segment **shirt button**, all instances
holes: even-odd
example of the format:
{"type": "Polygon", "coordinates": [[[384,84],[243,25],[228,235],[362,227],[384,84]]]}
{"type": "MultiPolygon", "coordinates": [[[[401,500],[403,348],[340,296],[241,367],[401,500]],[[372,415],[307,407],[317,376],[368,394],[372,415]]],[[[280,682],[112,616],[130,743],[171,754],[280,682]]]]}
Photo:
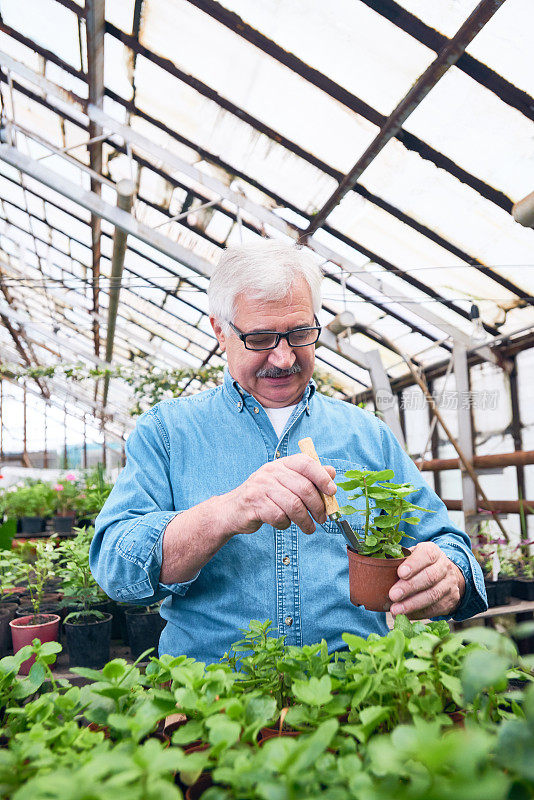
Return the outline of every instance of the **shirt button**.
{"type": "Polygon", "coordinates": [[[253,410],[255,414],[259,413],[259,409],[256,405],[253,410]]]}
{"type": "Polygon", "coordinates": [[[280,455],[281,457],[280,451],[277,450],[275,453],[275,458],[280,458],[280,455]]]}
{"type": "Polygon", "coordinates": [[[238,410],[241,410],[242,406],[242,402],[238,402],[237,406],[238,410]]]}
{"type": "Polygon", "coordinates": [[[287,616],[284,621],[286,625],[286,626],[291,627],[293,623],[293,619],[291,616],[287,616]]]}
{"type": "Polygon", "coordinates": [[[290,563],[290,557],[288,556],[284,556],[282,560],[282,563],[285,565],[289,565],[290,563]]]}

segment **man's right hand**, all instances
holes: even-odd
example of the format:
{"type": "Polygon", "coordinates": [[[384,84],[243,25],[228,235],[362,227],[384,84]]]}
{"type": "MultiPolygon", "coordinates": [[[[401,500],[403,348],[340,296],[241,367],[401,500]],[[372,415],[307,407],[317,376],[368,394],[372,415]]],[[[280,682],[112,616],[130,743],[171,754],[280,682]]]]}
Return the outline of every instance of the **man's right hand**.
{"type": "Polygon", "coordinates": [[[324,503],[319,490],[328,495],[333,495],[337,489],[332,479],[335,475],[335,469],[331,466],[324,466],[305,454],[296,454],[263,465],[237,488],[218,498],[218,508],[225,518],[225,527],[234,534],[241,533],[254,533],[264,524],[269,524],[278,529],[287,529],[293,521],[304,533],[311,534],[316,530],[313,518],[321,525],[327,518],[324,503]]]}

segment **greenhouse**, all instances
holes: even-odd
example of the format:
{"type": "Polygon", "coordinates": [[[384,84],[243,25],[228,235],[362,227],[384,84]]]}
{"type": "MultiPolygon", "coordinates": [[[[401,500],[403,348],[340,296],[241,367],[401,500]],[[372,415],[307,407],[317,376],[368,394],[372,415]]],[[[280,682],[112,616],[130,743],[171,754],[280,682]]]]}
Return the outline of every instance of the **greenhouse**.
{"type": "Polygon", "coordinates": [[[524,800],[534,797],[534,61],[534,7],[529,0],[50,0],[0,0],[0,797],[18,800],[160,800],[316,800],[524,800]]]}

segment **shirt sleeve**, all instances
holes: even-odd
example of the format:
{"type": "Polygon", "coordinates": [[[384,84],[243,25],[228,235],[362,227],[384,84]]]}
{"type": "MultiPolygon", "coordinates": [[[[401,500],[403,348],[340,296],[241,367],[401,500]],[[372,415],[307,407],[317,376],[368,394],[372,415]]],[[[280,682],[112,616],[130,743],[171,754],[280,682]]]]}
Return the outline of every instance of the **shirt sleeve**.
{"type": "Polygon", "coordinates": [[[140,417],[126,444],[126,464],[96,521],[95,533],[90,550],[90,567],[96,581],[109,597],[118,601],[145,604],[156,602],[171,594],[183,595],[200,574],[185,583],[163,584],[159,582],[162,560],[163,534],[169,522],[185,509],[175,509],[170,479],[168,435],[155,407],[140,417]]]}
{"type": "Polygon", "coordinates": [[[403,528],[406,533],[416,538],[416,543],[411,539],[402,540],[402,544],[407,547],[421,541],[434,541],[462,572],[465,580],[465,591],[461,601],[452,618],[456,621],[465,620],[487,609],[487,599],[482,571],[473,554],[469,537],[451,523],[444,503],[428,485],[412,460],[405,452],[387,425],[379,421],[381,433],[385,467],[393,469],[396,481],[412,483],[419,491],[410,496],[409,500],[435,513],[421,513],[421,522],[417,525],[407,525],[403,528]]]}

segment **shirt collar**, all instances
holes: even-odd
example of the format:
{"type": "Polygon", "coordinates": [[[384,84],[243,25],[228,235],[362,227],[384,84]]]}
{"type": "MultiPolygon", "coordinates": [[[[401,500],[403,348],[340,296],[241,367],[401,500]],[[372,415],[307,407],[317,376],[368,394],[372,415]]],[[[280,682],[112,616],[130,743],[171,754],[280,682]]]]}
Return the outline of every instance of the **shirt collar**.
{"type": "MultiPolygon", "coordinates": [[[[232,377],[227,366],[225,365],[223,377],[223,391],[225,395],[238,412],[242,411],[244,407],[246,399],[253,396],[241,387],[237,380],[232,377]]],[[[315,393],[317,386],[312,378],[306,388],[299,404],[305,403],[306,409],[306,413],[310,415],[309,405],[312,398],[315,393]]]]}

